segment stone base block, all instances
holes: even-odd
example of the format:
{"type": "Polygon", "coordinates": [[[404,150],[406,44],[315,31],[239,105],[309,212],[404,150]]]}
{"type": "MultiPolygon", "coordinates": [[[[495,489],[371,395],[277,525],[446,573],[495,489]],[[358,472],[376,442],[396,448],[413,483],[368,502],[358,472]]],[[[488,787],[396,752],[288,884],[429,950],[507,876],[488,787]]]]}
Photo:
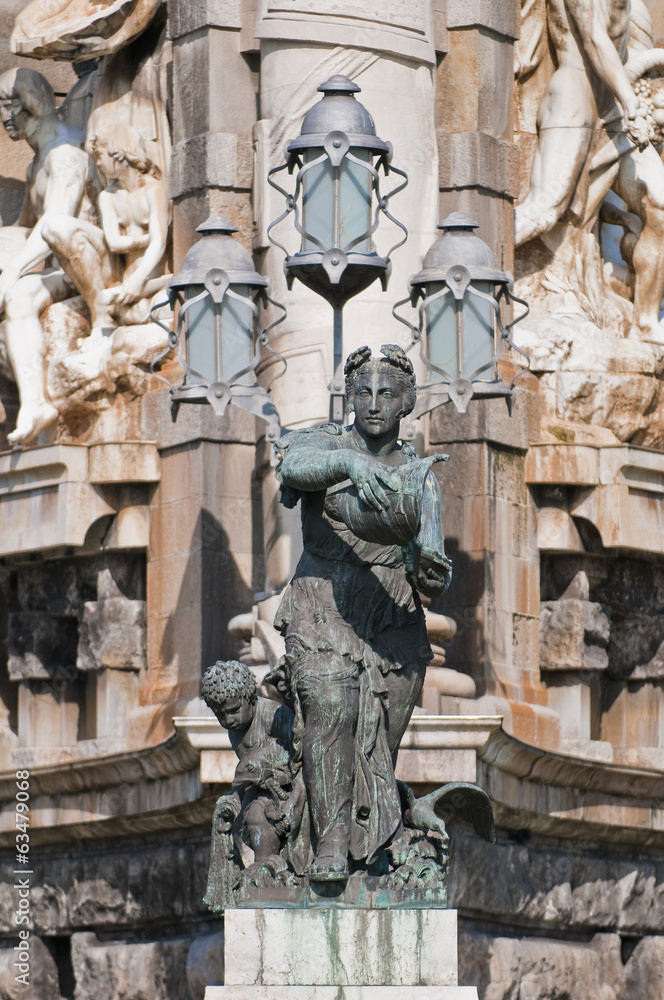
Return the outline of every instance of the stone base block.
{"type": "Polygon", "coordinates": [[[465,986],[319,986],[207,986],[204,1000],[478,1000],[477,987],[465,986]]]}
{"type": "Polygon", "coordinates": [[[226,909],[225,914],[225,987],[246,987],[250,992],[237,994],[237,998],[255,996],[251,991],[256,987],[268,987],[268,993],[276,987],[329,987],[332,991],[342,987],[437,987],[457,986],[457,915],[454,909],[406,909],[382,910],[350,908],[309,909],[226,909]]]}

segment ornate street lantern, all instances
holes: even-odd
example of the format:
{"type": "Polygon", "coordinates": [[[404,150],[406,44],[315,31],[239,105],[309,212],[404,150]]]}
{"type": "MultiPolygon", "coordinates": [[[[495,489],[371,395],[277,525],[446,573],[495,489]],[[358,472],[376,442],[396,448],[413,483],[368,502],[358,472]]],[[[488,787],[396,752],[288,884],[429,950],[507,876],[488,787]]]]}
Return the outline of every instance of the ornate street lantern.
{"type": "MultiPolygon", "coordinates": [[[[317,88],[324,96],[305,116],[299,136],[286,144],[286,162],[270,170],[267,181],[286,198],[286,209],[268,228],[268,234],[293,211],[296,231],[301,235],[300,250],[291,255],[285,246],[270,235],[271,241],[286,253],[285,272],[289,289],[296,278],[327,300],[334,309],[334,361],[335,377],[330,387],[333,394],[343,393],[341,374],[342,352],[342,310],[345,303],[379,278],[385,291],[390,271],[390,254],[407,240],[407,230],[388,211],[389,199],[408,184],[406,174],[391,163],[392,146],[378,137],[372,117],[354,96],[361,88],[344,75],[335,75],[317,88]],[[372,237],[378,226],[381,213],[397,225],[405,235],[383,257],[376,252],[372,237]],[[381,168],[387,176],[392,171],[404,179],[387,195],[380,192],[379,172],[381,168]],[[295,187],[292,195],[274,181],[274,175],[286,169],[291,173],[297,168],[295,187]]],[[[332,419],[343,418],[343,406],[340,414],[332,419]]]]}
{"type": "MultiPolygon", "coordinates": [[[[442,234],[431,247],[425,257],[422,270],[409,280],[411,304],[416,307],[419,300],[419,326],[415,327],[394,312],[395,317],[410,326],[414,343],[419,342],[421,357],[429,373],[429,383],[420,389],[413,419],[450,399],[460,412],[465,412],[471,398],[505,397],[511,412],[514,394],[514,380],[523,372],[517,372],[510,384],[500,380],[497,367],[503,344],[507,344],[529,361],[529,357],[510,340],[511,327],[527,315],[528,305],[512,293],[512,275],[498,269],[490,248],[474,232],[479,224],[461,212],[454,212],[439,224],[442,234]],[[517,301],[526,307],[526,312],[505,326],[502,322],[500,304],[503,299],[507,302],[517,301]]],[[[405,299],[395,305],[394,310],[409,300],[405,299]]]]}
{"type": "Polygon", "coordinates": [[[219,417],[230,402],[251,411],[270,423],[278,423],[278,413],[266,389],[256,383],[256,370],[262,346],[285,362],[269,345],[268,331],[285,317],[285,309],[268,297],[268,279],[256,272],[250,253],[230,235],[238,230],[222,216],[213,216],[195,230],[203,236],[185,255],[180,273],[171,279],[168,290],[171,308],[179,301],[180,305],[176,332],[170,331],[171,346],[178,346],[178,359],[186,374],[182,386],[171,390],[174,413],[185,402],[209,402],[219,417]],[[259,328],[258,301],[266,308],[268,301],[284,311],[284,315],[263,330],[259,328]]]}

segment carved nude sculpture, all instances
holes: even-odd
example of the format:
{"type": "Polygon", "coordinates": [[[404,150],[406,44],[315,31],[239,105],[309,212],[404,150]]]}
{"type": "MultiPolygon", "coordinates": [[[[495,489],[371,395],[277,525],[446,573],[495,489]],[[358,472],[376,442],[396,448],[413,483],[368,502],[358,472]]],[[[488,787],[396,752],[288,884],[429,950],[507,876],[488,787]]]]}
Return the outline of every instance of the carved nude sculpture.
{"type": "Polygon", "coordinates": [[[81,148],[84,136],[57,117],[53,92],[45,77],[32,70],[18,68],[0,76],[0,117],[10,139],[27,141],[36,154],[27,172],[25,199],[17,226],[0,231],[3,244],[12,248],[0,262],[0,313],[4,310],[8,351],[19,389],[21,405],[16,428],[8,437],[12,444],[24,444],[57,418],[57,410],[47,398],[45,386],[45,336],[39,316],[49,305],[72,294],[72,288],[61,267],[46,267],[38,273],[30,273],[50,257],[53,248],[44,239],[44,225],[49,213],[58,213],[61,217],[86,220],[90,207],[86,194],[90,163],[87,153],[81,148]]]}
{"type": "Polygon", "coordinates": [[[88,141],[87,147],[105,185],[98,199],[101,227],[69,217],[49,216],[43,230],[45,239],[60,261],[68,277],[84,298],[91,315],[91,332],[88,344],[93,351],[120,323],[127,325],[146,322],[149,316],[150,297],[165,286],[164,268],[169,226],[169,200],[157,166],[150,161],[138,132],[130,126],[118,124],[96,134],[88,141]]]}
{"type": "Polygon", "coordinates": [[[604,197],[612,187],[642,222],[642,230],[634,249],[635,288],[633,333],[648,341],[664,342],[657,318],[664,285],[664,258],[659,251],[664,235],[664,164],[649,142],[644,120],[639,117],[639,102],[625,69],[630,20],[630,0],[547,0],[548,32],[555,54],[556,67],[538,110],[538,139],[527,196],[516,212],[516,245],[548,232],[558,222],[568,218],[581,228],[591,228],[604,197]]]}

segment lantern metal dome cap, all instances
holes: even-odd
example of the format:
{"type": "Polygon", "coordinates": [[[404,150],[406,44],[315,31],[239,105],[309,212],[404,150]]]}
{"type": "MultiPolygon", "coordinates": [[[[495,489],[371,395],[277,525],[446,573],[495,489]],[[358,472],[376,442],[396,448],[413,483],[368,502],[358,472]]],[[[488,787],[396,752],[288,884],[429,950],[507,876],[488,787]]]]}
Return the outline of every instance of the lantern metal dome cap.
{"type": "Polygon", "coordinates": [[[201,238],[189,248],[183,260],[180,273],[172,278],[168,287],[169,295],[180,288],[186,288],[193,285],[204,285],[208,272],[214,268],[220,268],[227,272],[232,282],[258,287],[265,287],[269,284],[268,279],[256,272],[252,258],[247,249],[230,234],[239,231],[222,215],[213,215],[198,227],[196,231],[202,234],[201,238]]]}
{"type": "Polygon", "coordinates": [[[320,85],[316,90],[323,93],[323,98],[311,107],[304,118],[299,136],[289,141],[286,146],[287,155],[291,156],[307,149],[322,147],[327,136],[332,132],[344,133],[348,138],[351,147],[363,147],[377,154],[389,153],[391,147],[377,136],[373,119],[367,109],[353,96],[362,89],[345,75],[338,74],[331,77],[320,85]]]}
{"type": "Polygon", "coordinates": [[[207,220],[197,227],[196,232],[201,233],[217,232],[218,233],[231,233],[238,232],[238,228],[224,216],[220,215],[212,215],[207,220]]]}
{"type": "Polygon", "coordinates": [[[437,225],[437,229],[445,231],[450,230],[473,230],[479,228],[479,223],[464,213],[456,211],[450,214],[437,225]]]}
{"type": "Polygon", "coordinates": [[[480,224],[463,212],[453,212],[440,223],[437,228],[442,231],[425,255],[422,270],[410,279],[411,288],[425,285],[432,282],[445,281],[449,269],[456,266],[464,267],[469,272],[471,280],[482,280],[497,283],[508,283],[509,275],[497,268],[494,255],[491,249],[474,231],[480,224]]]}
{"type": "Polygon", "coordinates": [[[317,87],[317,91],[325,94],[344,93],[349,93],[349,94],[361,92],[361,87],[342,74],[335,74],[326,81],[317,87]]]}

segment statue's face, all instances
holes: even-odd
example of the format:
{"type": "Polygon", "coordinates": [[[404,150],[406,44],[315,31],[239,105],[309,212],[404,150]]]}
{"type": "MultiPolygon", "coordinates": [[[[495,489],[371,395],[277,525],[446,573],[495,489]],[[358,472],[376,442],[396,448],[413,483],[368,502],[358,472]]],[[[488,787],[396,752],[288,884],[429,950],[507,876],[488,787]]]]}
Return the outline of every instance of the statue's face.
{"type": "Polygon", "coordinates": [[[391,433],[398,424],[404,405],[404,391],[386,365],[381,365],[376,368],[367,366],[358,373],[353,402],[356,422],[364,433],[371,437],[380,437],[391,433]]]}
{"type": "Polygon", "coordinates": [[[234,730],[240,730],[246,728],[252,720],[254,712],[254,708],[247,699],[241,698],[232,698],[226,700],[216,714],[222,726],[227,729],[234,730]]]}
{"type": "Polygon", "coordinates": [[[19,98],[14,97],[0,100],[0,118],[9,137],[14,140],[24,139],[29,136],[33,116],[23,107],[19,98]]]}

